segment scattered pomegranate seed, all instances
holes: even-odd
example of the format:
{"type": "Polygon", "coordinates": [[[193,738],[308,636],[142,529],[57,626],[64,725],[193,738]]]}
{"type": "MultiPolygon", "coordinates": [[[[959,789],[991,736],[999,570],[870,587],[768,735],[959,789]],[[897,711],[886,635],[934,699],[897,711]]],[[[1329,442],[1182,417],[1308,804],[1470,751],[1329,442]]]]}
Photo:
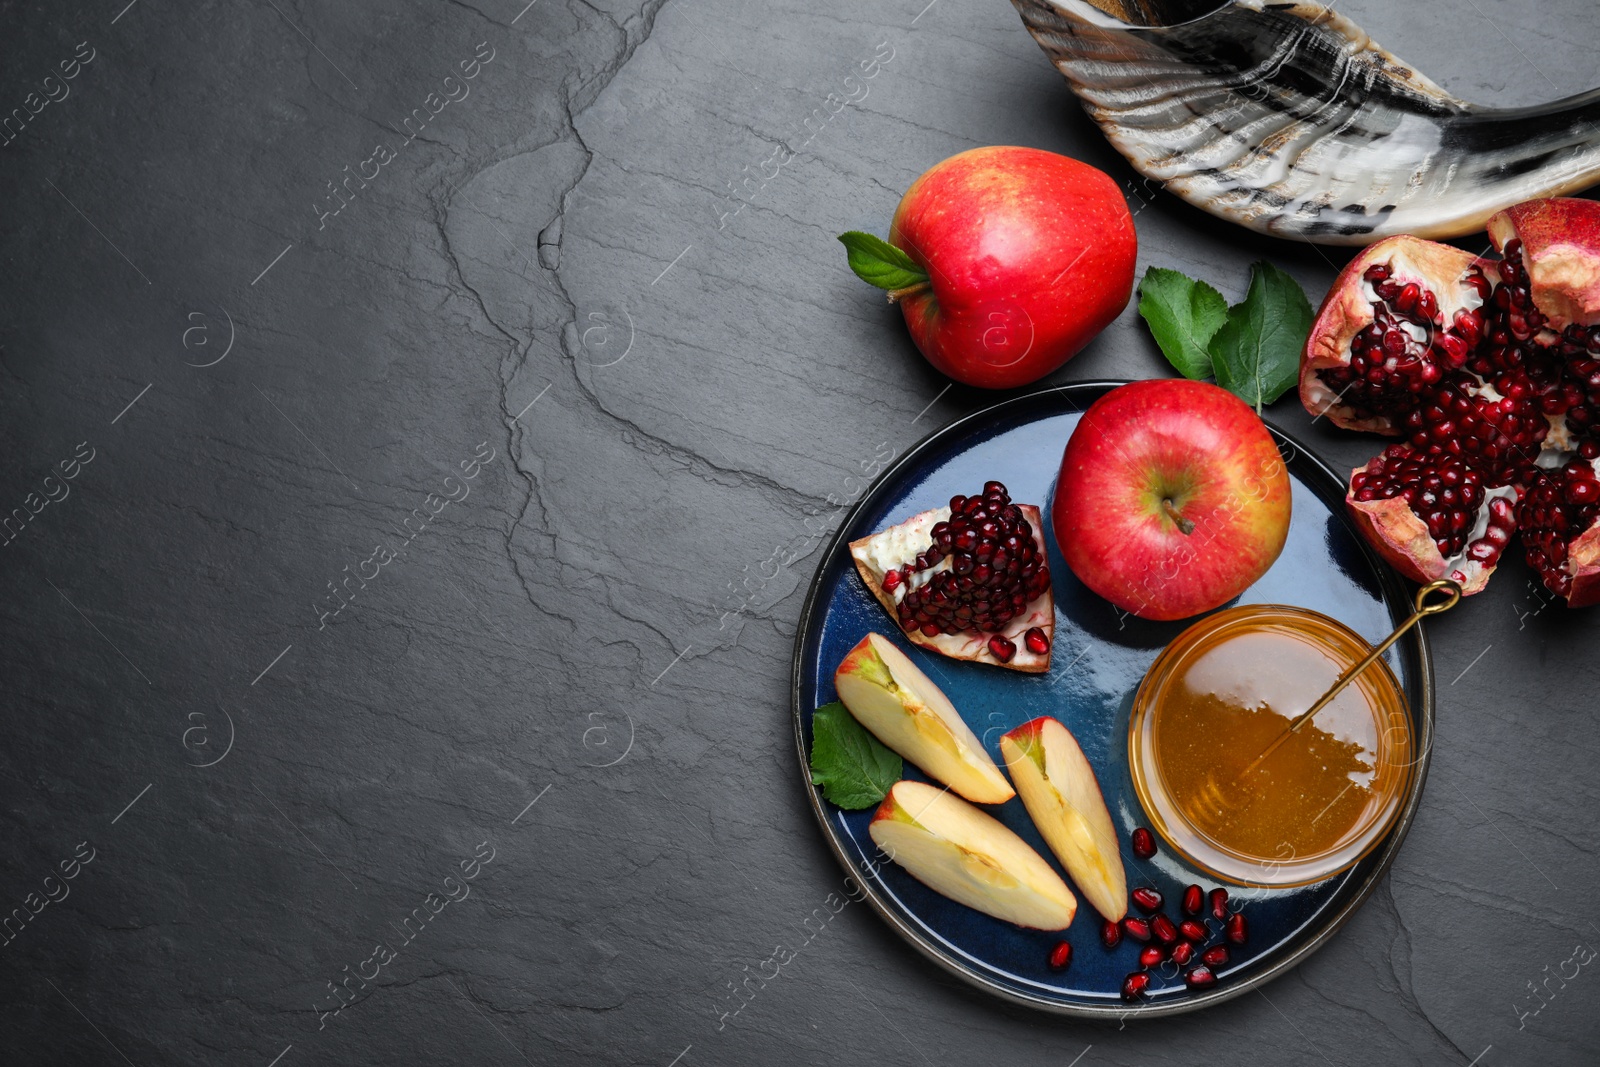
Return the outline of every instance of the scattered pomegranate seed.
{"type": "Polygon", "coordinates": [[[1131,837],[1132,850],[1139,859],[1148,859],[1156,855],[1156,846],[1153,834],[1146,828],[1140,827],[1133,830],[1131,837]]]}
{"type": "Polygon", "coordinates": [[[991,653],[1002,662],[1008,662],[1015,656],[1016,648],[1014,643],[1000,634],[995,634],[989,639],[988,646],[991,653]]]}
{"type": "Polygon", "coordinates": [[[1140,966],[1147,969],[1160,963],[1163,957],[1163,950],[1156,945],[1149,945],[1142,949],[1139,955],[1140,966]]]}
{"type": "Polygon", "coordinates": [[[1248,936],[1246,919],[1243,913],[1236,913],[1228,920],[1225,930],[1227,939],[1237,945],[1243,945],[1246,941],[1248,936]]]}
{"type": "Polygon", "coordinates": [[[1209,967],[1202,963],[1190,969],[1184,976],[1186,984],[1189,988],[1197,990],[1209,988],[1215,985],[1217,981],[1216,975],[1209,967]]]}
{"type": "Polygon", "coordinates": [[[897,569],[891,569],[884,574],[881,584],[883,589],[888,592],[891,592],[901,585],[902,577],[901,572],[897,569]]]}
{"type": "Polygon", "coordinates": [[[1148,987],[1150,979],[1148,973],[1142,972],[1134,972],[1127,975],[1122,986],[1121,994],[1123,999],[1130,1002],[1137,1001],[1148,987]]]}
{"type": "Polygon", "coordinates": [[[1180,967],[1187,965],[1193,958],[1195,950],[1192,943],[1185,941],[1181,941],[1172,946],[1169,958],[1180,967]]]}
{"type": "Polygon", "coordinates": [[[1033,627],[1028,629],[1024,635],[1024,641],[1027,648],[1036,655],[1043,655],[1049,652],[1050,643],[1041,627],[1033,627]]]}
{"type": "Polygon", "coordinates": [[[1226,965],[1229,961],[1230,956],[1227,947],[1222,945],[1217,945],[1205,950],[1201,956],[1201,962],[1210,967],[1214,968],[1226,965]]]}
{"type": "Polygon", "coordinates": [[[1116,921],[1107,920],[1102,923],[1101,936],[1104,946],[1109,949],[1114,948],[1122,941],[1122,928],[1116,921]]]}
{"type": "Polygon", "coordinates": [[[1052,969],[1059,970],[1065,969],[1070,963],[1072,956],[1072,947],[1070,943],[1063,941],[1057,944],[1052,950],[1049,957],[1049,964],[1052,969]]]}
{"type": "Polygon", "coordinates": [[[1190,885],[1185,889],[1182,901],[1182,909],[1184,914],[1188,916],[1197,916],[1201,911],[1204,900],[1203,889],[1198,885],[1190,885]]]}
{"type": "Polygon", "coordinates": [[[1150,941],[1151,933],[1151,924],[1145,920],[1133,917],[1127,917],[1122,920],[1122,930],[1129,937],[1142,943],[1150,941]]]}
{"type": "Polygon", "coordinates": [[[1219,887],[1212,890],[1209,895],[1209,905],[1212,916],[1219,921],[1225,921],[1228,915],[1228,895],[1225,889],[1219,887]]]}
{"type": "Polygon", "coordinates": [[[1196,943],[1203,942],[1208,936],[1208,931],[1205,925],[1195,920],[1185,920],[1178,925],[1178,929],[1181,935],[1188,940],[1196,943]]]}
{"type": "Polygon", "coordinates": [[[1162,943],[1170,944],[1178,939],[1178,932],[1171,920],[1163,914],[1155,914],[1149,923],[1152,934],[1162,943]]]}
{"type": "Polygon", "coordinates": [[[1147,913],[1152,913],[1157,911],[1161,908],[1164,901],[1163,895],[1152,887],[1138,887],[1132,891],[1131,896],[1135,904],[1147,913]]]}

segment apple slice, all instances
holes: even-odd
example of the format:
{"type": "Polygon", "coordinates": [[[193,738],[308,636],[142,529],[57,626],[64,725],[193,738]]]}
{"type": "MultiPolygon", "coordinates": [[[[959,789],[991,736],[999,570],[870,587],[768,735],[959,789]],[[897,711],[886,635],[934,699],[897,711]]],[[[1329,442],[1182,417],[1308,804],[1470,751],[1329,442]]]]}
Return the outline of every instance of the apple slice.
{"type": "Polygon", "coordinates": [[[903,779],[893,785],[869,825],[869,833],[878,847],[916,879],[942,895],[991,916],[1023,926],[1044,930],[1064,930],[1073,920],[1078,903],[1062,879],[1037,852],[1002,823],[963,800],[926,783],[903,779]]]}
{"type": "MultiPolygon", "coordinates": [[[[1002,660],[990,649],[989,640],[995,634],[967,632],[926,635],[917,629],[905,632],[908,641],[956,660],[981,662],[1029,673],[1045,673],[1049,668],[1055,617],[1052,592],[1049,588],[1029,602],[1021,613],[997,632],[1016,648],[1012,659],[1002,660]],[[1029,648],[1024,635],[1035,626],[1043,631],[1046,649],[1041,653],[1029,648]]],[[[861,579],[894,620],[898,621],[897,607],[910,587],[951,566],[948,559],[889,590],[883,585],[886,573],[908,565],[931,545],[933,526],[950,519],[949,506],[924,511],[903,522],[850,544],[849,548],[861,579]]],[[[1018,504],[1018,508],[1030,526],[1039,558],[1046,558],[1041,512],[1035,505],[1018,504]]]]}
{"type": "Polygon", "coordinates": [[[1128,894],[1118,838],[1091,766],[1068,729],[1053,717],[1041,716],[1001,736],[1001,752],[1024,805],[1052,852],[1067,870],[1082,893],[1107,920],[1118,921],[1126,914],[1128,894]]]}
{"type": "Polygon", "coordinates": [[[835,673],[835,685],[839,698],[854,718],[888,747],[965,798],[979,803],[1002,804],[1017,794],[946,696],[909,658],[882,635],[870,632],[841,662],[835,673]]]}

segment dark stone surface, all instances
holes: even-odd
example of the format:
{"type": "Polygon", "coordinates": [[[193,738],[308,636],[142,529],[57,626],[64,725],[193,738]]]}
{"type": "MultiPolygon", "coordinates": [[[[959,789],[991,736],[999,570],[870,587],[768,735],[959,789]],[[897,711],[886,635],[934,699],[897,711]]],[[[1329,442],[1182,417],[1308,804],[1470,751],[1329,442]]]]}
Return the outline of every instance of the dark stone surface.
{"type": "MultiPolygon", "coordinates": [[[[84,6],[0,4],[7,43],[0,106],[9,111],[86,41],[69,96],[47,105],[1,153],[0,508],[19,506],[75,449],[93,457],[4,550],[0,888],[8,912],[76,853],[93,857],[0,952],[0,1060],[34,1064],[564,1063],[1023,1063],[1574,1064],[1600,1059],[1600,978],[1553,979],[1537,1016],[1529,988],[1599,936],[1590,897],[1600,875],[1595,777],[1595,616],[1544,608],[1515,562],[1487,593],[1431,628],[1441,689],[1438,740],[1423,811],[1386,885],[1334,943],[1286,979],[1203,1016],[1122,1030],[1045,1018],[985,1000],[927,966],[862,907],[848,908],[809,944],[800,922],[841,885],[797,786],[786,687],[793,629],[818,546],[804,520],[854,492],[857,465],[991,399],[945,383],[914,354],[895,313],[846,273],[834,233],[884,229],[903,187],[936,160],[979,143],[1025,143],[1072,153],[1132,181],[1002,0],[851,4],[477,0],[407,5],[113,1],[84,6]],[[729,991],[781,943],[800,956],[733,1019],[729,991]],[[481,44],[488,59],[421,132],[401,125],[481,44]],[[804,125],[882,43],[893,50],[860,102],[804,125]],[[783,143],[796,156],[738,215],[729,194],[783,143]],[[394,155],[336,216],[323,199],[382,144],[394,155]],[[380,941],[394,954],[340,1015],[329,983],[366,969],[380,941]],[[396,927],[417,908],[432,919],[408,943],[396,927]],[[337,616],[329,585],[363,571],[337,616]],[[803,557],[772,575],[775,548],[803,557]],[[494,458],[460,479],[479,445],[494,458]],[[405,551],[378,569],[373,546],[405,551]]],[[[1585,1],[1340,7],[1464,96],[1523,104],[1594,86],[1600,40],[1585,1]]],[[[1142,262],[1202,271],[1237,298],[1250,260],[1269,255],[1321,295],[1342,255],[1251,237],[1160,195],[1136,198],[1142,262]]],[[[1056,379],[1150,376],[1163,368],[1131,309],[1056,379]]],[[[1315,425],[1288,399],[1268,415],[1347,467],[1375,444],[1315,425]]]]}

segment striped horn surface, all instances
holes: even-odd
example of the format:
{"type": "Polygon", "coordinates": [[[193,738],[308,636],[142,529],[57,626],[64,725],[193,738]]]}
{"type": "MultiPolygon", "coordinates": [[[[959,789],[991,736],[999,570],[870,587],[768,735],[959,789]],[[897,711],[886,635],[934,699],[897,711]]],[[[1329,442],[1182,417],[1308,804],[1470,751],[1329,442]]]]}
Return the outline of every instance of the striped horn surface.
{"type": "Polygon", "coordinates": [[[1356,24],[1321,4],[1224,0],[1012,0],[1026,26],[1076,93],[1088,114],[1141,175],[1203,210],[1262,233],[1328,244],[1363,245],[1400,232],[1441,239],[1479,231],[1494,212],[1526,199],[1572,193],[1600,180],[1600,90],[1539,106],[1508,109],[1480,107],[1457,99],[1370,39],[1356,24]]]}

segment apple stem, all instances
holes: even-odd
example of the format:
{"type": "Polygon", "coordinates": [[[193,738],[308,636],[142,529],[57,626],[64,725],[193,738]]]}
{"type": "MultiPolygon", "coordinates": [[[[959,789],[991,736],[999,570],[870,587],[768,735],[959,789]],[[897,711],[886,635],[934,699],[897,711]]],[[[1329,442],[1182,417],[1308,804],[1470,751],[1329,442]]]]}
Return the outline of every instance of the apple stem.
{"type": "Polygon", "coordinates": [[[887,294],[888,303],[895,305],[901,298],[919,293],[930,288],[930,281],[924,280],[913,285],[899,289],[889,290],[887,294]]]}
{"type": "Polygon", "coordinates": [[[1170,498],[1164,498],[1162,502],[1163,508],[1167,515],[1184,535],[1191,535],[1195,528],[1195,522],[1184,517],[1170,498]]]}

